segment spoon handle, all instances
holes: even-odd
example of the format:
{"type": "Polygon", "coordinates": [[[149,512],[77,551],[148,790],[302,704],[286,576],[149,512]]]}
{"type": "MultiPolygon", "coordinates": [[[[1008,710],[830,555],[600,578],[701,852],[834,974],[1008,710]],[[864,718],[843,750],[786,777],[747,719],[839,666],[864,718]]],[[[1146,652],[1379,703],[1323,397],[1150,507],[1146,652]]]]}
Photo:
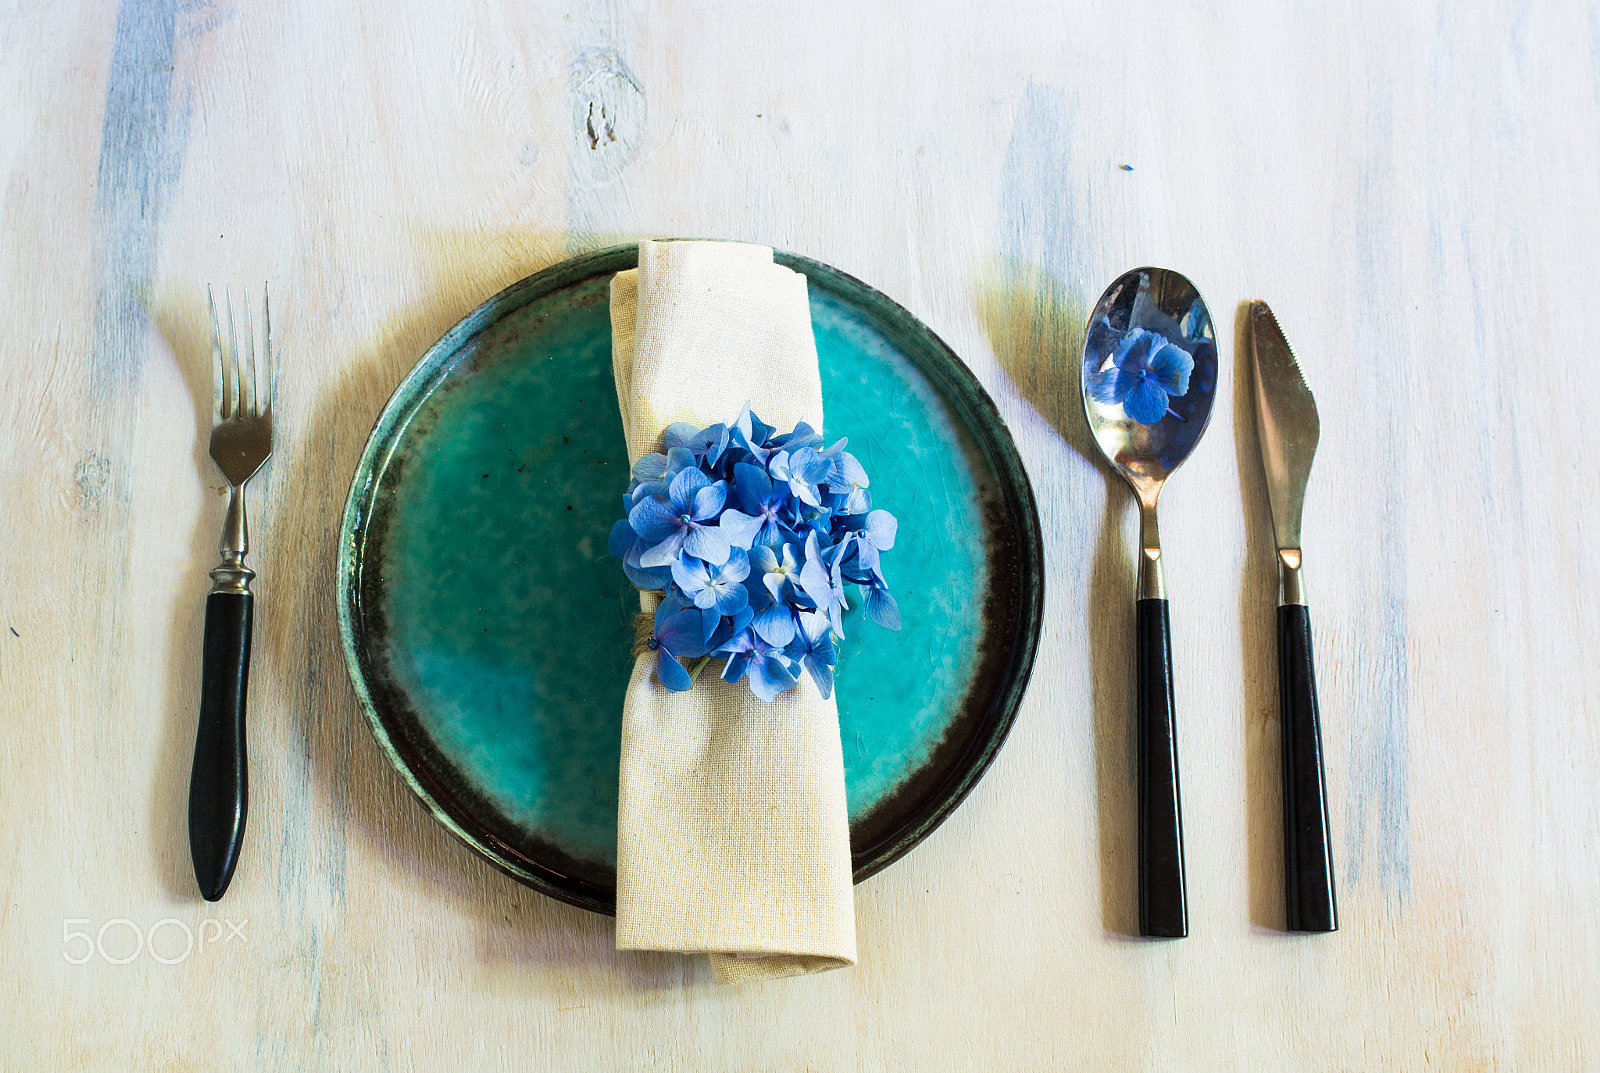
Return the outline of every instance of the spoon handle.
{"type": "Polygon", "coordinates": [[[1282,744],[1287,930],[1299,932],[1332,932],[1338,926],[1310,623],[1307,605],[1296,603],[1278,606],[1279,687],[1282,744]]]}
{"type": "Polygon", "coordinates": [[[1187,920],[1182,829],[1167,600],[1148,597],[1137,602],[1137,704],[1139,924],[1141,936],[1179,938],[1187,935],[1187,920]]]}

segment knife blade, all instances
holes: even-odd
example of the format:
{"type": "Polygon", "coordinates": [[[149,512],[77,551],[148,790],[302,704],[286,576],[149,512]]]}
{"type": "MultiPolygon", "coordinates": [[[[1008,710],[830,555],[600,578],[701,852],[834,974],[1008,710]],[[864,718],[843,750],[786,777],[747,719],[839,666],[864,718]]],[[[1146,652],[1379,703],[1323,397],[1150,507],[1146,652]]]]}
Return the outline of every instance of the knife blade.
{"type": "Polygon", "coordinates": [[[1278,643],[1280,721],[1282,741],[1286,916],[1289,931],[1328,932],[1338,929],[1336,900],[1310,623],[1302,572],[1302,517],[1306,489],[1321,430],[1315,402],[1288,341],[1267,303],[1257,300],[1249,304],[1249,332],[1258,441],[1269,497],[1279,574],[1278,643]]]}

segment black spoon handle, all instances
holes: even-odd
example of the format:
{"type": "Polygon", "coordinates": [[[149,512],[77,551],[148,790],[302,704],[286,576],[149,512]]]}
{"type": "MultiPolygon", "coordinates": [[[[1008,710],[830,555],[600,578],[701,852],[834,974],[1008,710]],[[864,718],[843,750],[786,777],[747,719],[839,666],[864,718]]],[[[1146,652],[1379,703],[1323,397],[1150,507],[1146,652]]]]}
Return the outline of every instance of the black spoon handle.
{"type": "Polygon", "coordinates": [[[201,703],[189,798],[189,830],[191,855],[200,892],[208,902],[220,899],[229,885],[239,857],[247,809],[247,758],[245,724],[253,596],[248,592],[212,592],[207,599],[203,651],[201,703]]]}
{"type": "Polygon", "coordinates": [[[1139,925],[1142,936],[1179,938],[1187,935],[1187,920],[1182,829],[1167,600],[1148,597],[1137,602],[1137,698],[1139,925]]]}
{"type": "Polygon", "coordinates": [[[1338,925],[1309,612],[1304,604],[1286,604],[1278,607],[1278,635],[1287,915],[1287,930],[1302,932],[1332,932],[1338,925]]]}

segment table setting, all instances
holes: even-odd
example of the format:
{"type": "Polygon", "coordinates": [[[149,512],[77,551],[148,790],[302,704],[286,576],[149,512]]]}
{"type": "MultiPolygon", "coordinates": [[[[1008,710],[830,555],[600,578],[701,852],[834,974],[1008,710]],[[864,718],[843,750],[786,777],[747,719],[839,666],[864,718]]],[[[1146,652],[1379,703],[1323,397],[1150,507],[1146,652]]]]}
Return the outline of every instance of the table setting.
{"type": "Polygon", "coordinates": [[[163,4],[20,15],[9,45],[5,299],[12,315],[0,383],[0,672],[11,879],[0,917],[10,999],[0,1020],[0,1064],[26,1067],[888,1069],[1587,1069],[1600,980],[1595,738],[1584,659],[1596,604],[1586,518],[1597,454],[1587,423],[1528,419],[1584,392],[1593,371],[1534,377],[1530,357],[1579,350],[1581,307],[1557,298],[1555,266],[1589,264],[1596,220],[1590,26],[1571,12],[1476,4],[1448,25],[1375,5],[1318,32],[1281,8],[907,13],[892,3],[812,12],[559,8],[217,11],[163,4]],[[1136,93],[1108,93],[1104,74],[1138,67],[1091,44],[1128,36],[1172,62],[1136,93]]]}

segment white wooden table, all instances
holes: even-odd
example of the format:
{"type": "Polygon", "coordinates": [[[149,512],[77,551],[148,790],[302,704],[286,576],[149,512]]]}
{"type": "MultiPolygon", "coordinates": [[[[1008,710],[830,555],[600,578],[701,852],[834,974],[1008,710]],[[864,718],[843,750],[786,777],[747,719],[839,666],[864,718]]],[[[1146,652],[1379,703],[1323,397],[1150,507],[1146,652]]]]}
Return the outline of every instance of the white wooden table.
{"type": "Polygon", "coordinates": [[[1594,639],[1600,627],[1594,282],[1600,263],[1600,19],[1577,3],[1139,4],[605,4],[384,2],[227,5],[123,1],[9,6],[0,56],[0,1066],[18,1069],[1508,1069],[1579,1070],[1600,1065],[1600,757],[1594,639]],[[968,803],[922,847],[857,890],[862,963],[849,972],[719,990],[702,961],[614,952],[609,922],[516,886],[457,845],[415,805],[360,720],[338,649],[333,584],[338,512],[371,421],[404,372],[457,318],[504,285],[573,253],[652,234],[745,238],[815,256],[874,283],[941,332],[995,395],[1033,475],[1049,549],[1048,623],[1031,689],[1008,745],[968,803]],[[1209,436],[1164,497],[1193,932],[1176,944],[1133,941],[1130,497],[1087,452],[1073,364],[1087,310],[1111,278],[1140,263],[1176,267],[1198,282],[1217,316],[1225,380],[1209,436]],[[201,434],[209,419],[204,284],[272,280],[280,351],[279,449],[256,490],[257,635],[252,677],[250,825],[236,882],[218,906],[197,899],[183,827],[204,597],[223,507],[201,434]],[[1306,538],[1343,929],[1317,938],[1281,934],[1273,567],[1234,330],[1237,302],[1269,299],[1297,346],[1323,415],[1306,538]]]}

